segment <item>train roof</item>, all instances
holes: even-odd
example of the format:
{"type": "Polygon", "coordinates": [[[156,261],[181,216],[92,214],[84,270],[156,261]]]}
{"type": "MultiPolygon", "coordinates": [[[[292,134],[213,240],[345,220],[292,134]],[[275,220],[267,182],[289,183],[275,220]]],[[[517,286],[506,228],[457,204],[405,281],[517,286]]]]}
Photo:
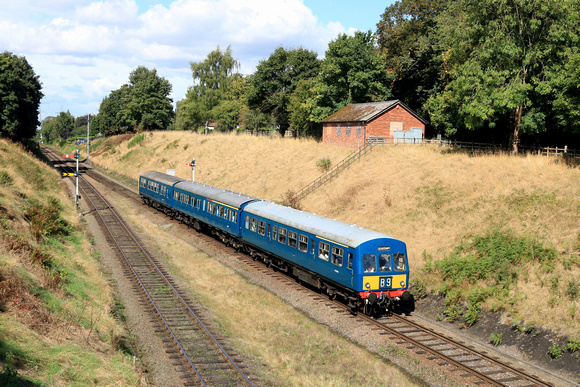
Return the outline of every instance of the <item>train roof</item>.
{"type": "Polygon", "coordinates": [[[184,180],[175,186],[176,188],[189,193],[195,194],[226,205],[237,208],[239,209],[243,204],[261,199],[256,197],[243,194],[236,192],[215,187],[196,182],[188,181],[184,180]]]}
{"type": "Polygon", "coordinates": [[[377,239],[397,239],[389,235],[332,219],[298,210],[267,201],[252,202],[243,210],[247,213],[262,217],[290,227],[296,228],[325,239],[347,246],[355,248],[365,242],[377,239]]]}
{"type": "Polygon", "coordinates": [[[184,179],[156,171],[146,171],[141,174],[141,177],[144,177],[148,179],[153,180],[157,182],[172,186],[176,183],[183,181],[184,181],[184,179]]]}

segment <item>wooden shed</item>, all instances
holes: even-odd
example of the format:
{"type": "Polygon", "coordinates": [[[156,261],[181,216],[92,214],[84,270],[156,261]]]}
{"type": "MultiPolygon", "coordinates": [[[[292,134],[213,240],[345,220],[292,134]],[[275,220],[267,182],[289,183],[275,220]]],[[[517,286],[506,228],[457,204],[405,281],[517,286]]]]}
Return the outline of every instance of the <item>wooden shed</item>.
{"type": "Polygon", "coordinates": [[[363,146],[366,141],[378,143],[419,143],[424,139],[426,121],[399,100],[392,100],[379,102],[350,104],[322,121],[323,125],[323,143],[355,148],[363,146]]]}

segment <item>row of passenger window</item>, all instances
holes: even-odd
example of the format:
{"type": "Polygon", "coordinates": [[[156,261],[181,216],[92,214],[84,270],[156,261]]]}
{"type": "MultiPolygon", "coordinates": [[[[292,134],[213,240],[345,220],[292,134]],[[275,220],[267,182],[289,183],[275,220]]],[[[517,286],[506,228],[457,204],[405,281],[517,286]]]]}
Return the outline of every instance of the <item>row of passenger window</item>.
{"type": "MultiPolygon", "coordinates": [[[[310,253],[314,255],[315,251],[315,241],[307,236],[299,234],[291,230],[273,225],[270,236],[270,224],[267,224],[268,233],[267,237],[281,244],[286,245],[292,248],[296,248],[300,251],[307,253],[310,241],[310,253]]],[[[325,261],[329,261],[334,265],[339,267],[343,266],[344,249],[336,246],[332,246],[332,254],[329,255],[331,248],[330,244],[319,240],[318,254],[318,258],[325,261]]],[[[245,222],[245,228],[264,236],[266,235],[266,222],[246,215],[245,222]]],[[[347,267],[352,270],[352,254],[348,252],[348,258],[347,267]]]]}
{"type": "Polygon", "coordinates": [[[141,178],[140,181],[140,185],[142,188],[146,188],[149,190],[159,194],[162,196],[168,196],[168,189],[167,187],[156,182],[146,180],[145,178],[141,178]]]}
{"type": "MultiPolygon", "coordinates": [[[[213,202],[208,201],[207,206],[203,202],[203,211],[207,211],[209,213],[225,219],[235,223],[237,222],[237,211],[233,209],[223,206],[213,202]]],[[[174,200],[178,200],[185,205],[189,205],[194,208],[201,209],[203,200],[200,198],[175,191],[174,192],[174,200]]]]}

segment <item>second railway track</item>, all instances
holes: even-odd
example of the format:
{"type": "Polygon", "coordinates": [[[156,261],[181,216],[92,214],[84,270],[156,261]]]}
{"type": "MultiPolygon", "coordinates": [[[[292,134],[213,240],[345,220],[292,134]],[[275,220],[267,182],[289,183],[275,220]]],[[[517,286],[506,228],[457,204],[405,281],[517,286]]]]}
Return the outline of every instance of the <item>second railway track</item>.
{"type": "MultiPolygon", "coordinates": [[[[126,274],[133,278],[135,286],[139,290],[156,317],[158,327],[157,332],[166,334],[167,338],[163,340],[167,345],[166,351],[174,361],[174,365],[185,385],[220,386],[252,385],[249,377],[245,375],[239,360],[235,354],[230,354],[209,330],[190,299],[183,295],[169,275],[147,249],[103,196],[83,177],[79,177],[79,189],[101,227],[106,231],[107,239],[118,251],[126,265],[126,274]]],[[[60,162],[57,155],[50,156],[56,163],[60,162]]],[[[73,169],[62,164],[62,169],[73,169]]]]}

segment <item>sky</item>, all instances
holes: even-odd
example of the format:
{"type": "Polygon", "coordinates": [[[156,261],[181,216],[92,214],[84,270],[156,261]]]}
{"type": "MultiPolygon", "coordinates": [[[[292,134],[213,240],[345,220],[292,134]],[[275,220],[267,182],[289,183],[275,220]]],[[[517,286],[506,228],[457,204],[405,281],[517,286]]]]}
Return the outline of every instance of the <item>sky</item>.
{"type": "Polygon", "coordinates": [[[223,50],[231,46],[233,56],[241,65],[240,73],[252,74],[260,60],[265,60],[279,46],[289,49],[301,47],[316,52],[322,60],[329,43],[343,33],[351,34],[357,30],[374,32],[384,10],[396,0],[112,0],[0,0],[0,52],[8,51],[25,58],[39,77],[44,97],[41,102],[40,120],[67,110],[76,117],[92,113],[96,114],[104,97],[128,82],[129,74],[140,65],[157,71],[158,75],[168,80],[173,86],[171,97],[175,102],[184,98],[188,88],[193,85],[190,62],[201,62],[218,46],[223,50]]]}

